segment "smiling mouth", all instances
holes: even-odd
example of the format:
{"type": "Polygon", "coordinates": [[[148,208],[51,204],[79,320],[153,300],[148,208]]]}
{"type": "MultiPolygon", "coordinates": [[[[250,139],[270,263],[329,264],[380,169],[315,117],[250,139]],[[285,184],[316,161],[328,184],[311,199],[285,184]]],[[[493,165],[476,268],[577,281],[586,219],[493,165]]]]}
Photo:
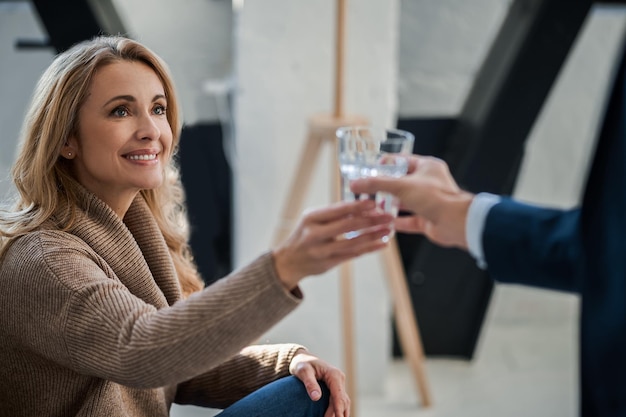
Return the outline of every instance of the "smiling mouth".
{"type": "Polygon", "coordinates": [[[154,160],[157,158],[157,154],[146,154],[142,155],[130,155],[124,156],[127,158],[125,159],[140,161],[147,161],[154,160]]]}

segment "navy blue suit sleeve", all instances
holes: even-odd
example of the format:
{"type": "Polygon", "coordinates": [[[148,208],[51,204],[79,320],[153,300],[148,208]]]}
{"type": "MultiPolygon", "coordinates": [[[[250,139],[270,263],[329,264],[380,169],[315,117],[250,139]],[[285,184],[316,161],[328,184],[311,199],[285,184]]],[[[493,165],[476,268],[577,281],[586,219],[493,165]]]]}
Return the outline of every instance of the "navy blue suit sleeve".
{"type": "Polygon", "coordinates": [[[504,199],[490,210],[486,220],[482,243],[489,273],[495,279],[502,282],[515,283],[571,292],[579,292],[581,287],[581,274],[584,262],[581,242],[580,209],[565,210],[542,208],[518,202],[508,198],[504,199]]]}

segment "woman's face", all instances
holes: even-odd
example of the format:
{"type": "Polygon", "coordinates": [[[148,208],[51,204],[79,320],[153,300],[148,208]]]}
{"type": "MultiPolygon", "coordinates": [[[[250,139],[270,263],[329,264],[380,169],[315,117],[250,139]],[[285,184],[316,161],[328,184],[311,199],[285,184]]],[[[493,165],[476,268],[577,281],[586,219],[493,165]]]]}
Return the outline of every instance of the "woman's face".
{"type": "Polygon", "coordinates": [[[63,150],[62,156],[73,160],[73,169],[78,181],[110,206],[120,217],[124,215],[137,193],[143,189],[152,189],[160,186],[164,179],[164,169],[170,157],[173,137],[166,115],[167,103],[163,86],[157,74],[148,66],[139,62],[121,61],[98,68],[92,81],[87,97],[78,114],[78,131],[76,136],[72,136],[63,150]]]}

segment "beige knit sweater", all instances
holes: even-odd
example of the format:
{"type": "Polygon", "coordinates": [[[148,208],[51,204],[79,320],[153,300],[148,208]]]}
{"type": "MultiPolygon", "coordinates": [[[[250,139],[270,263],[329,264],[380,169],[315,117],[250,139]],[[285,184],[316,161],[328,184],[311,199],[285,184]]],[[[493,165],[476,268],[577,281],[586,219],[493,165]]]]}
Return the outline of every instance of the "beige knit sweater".
{"type": "Polygon", "coordinates": [[[176,402],[222,408],[267,383],[288,374],[288,365],[298,345],[247,346],[297,306],[300,299],[285,291],[275,275],[270,254],[265,254],[247,266],[183,301],[173,265],[163,238],[142,197],[136,198],[122,222],[107,205],[91,194],[84,192],[85,202],[78,220],[68,233],[52,229],[34,232],[15,241],[0,264],[0,416],[142,416],[151,417],[168,416],[171,403],[176,402]]]}

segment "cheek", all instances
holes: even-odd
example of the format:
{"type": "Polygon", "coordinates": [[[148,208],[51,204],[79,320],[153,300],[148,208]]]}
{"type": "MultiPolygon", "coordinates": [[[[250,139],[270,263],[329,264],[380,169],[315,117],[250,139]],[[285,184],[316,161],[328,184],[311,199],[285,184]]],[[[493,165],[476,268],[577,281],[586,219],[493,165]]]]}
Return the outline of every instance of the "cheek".
{"type": "Polygon", "coordinates": [[[161,130],[161,141],[163,145],[163,146],[167,151],[168,156],[171,155],[173,146],[173,134],[171,128],[169,124],[166,124],[161,130]]]}
{"type": "Polygon", "coordinates": [[[119,139],[124,137],[121,133],[111,129],[102,128],[103,130],[88,137],[84,137],[81,145],[83,156],[87,159],[92,160],[116,159],[120,148],[121,148],[126,141],[119,139]]]}

